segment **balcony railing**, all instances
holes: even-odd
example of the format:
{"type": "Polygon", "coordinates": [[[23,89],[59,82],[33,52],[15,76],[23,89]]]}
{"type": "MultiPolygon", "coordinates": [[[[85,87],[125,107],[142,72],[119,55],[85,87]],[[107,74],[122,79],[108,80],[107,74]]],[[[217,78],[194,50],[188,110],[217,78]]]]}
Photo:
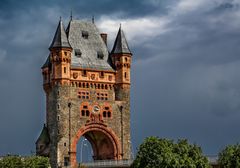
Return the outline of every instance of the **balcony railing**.
{"type": "Polygon", "coordinates": [[[115,167],[130,167],[131,163],[132,165],[133,160],[98,160],[100,161],[96,161],[84,163],[80,163],[80,165],[83,165],[89,168],[99,167],[100,168],[115,167]]]}

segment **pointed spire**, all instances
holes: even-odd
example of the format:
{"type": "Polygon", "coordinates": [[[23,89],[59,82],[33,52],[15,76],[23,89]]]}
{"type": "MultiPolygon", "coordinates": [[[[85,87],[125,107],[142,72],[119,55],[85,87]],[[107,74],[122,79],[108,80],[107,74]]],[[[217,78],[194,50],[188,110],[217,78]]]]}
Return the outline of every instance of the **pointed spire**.
{"type": "Polygon", "coordinates": [[[70,19],[72,22],[73,16],[72,10],[71,9],[70,19]]]}
{"type": "Polygon", "coordinates": [[[64,47],[71,48],[70,44],[69,44],[65,30],[61,19],[60,19],[55,35],[51,44],[49,48],[49,49],[53,48],[64,47]]]}
{"type": "Polygon", "coordinates": [[[124,54],[122,53],[127,54],[131,54],[131,52],[128,46],[128,44],[123,31],[121,27],[121,23],[120,26],[115,42],[114,41],[114,45],[111,53],[114,54],[121,54],[119,53],[124,54]]]}

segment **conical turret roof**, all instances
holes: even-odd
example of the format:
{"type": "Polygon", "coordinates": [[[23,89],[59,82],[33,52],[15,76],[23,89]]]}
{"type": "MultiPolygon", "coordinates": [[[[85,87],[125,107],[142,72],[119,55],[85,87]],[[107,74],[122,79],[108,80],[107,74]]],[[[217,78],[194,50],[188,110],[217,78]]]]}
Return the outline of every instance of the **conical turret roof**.
{"type": "Polygon", "coordinates": [[[67,36],[65,31],[64,26],[61,20],[60,20],[56,31],[52,42],[49,48],[51,49],[52,48],[64,47],[71,48],[71,47],[68,41],[67,36]]]}
{"type": "Polygon", "coordinates": [[[48,144],[50,142],[49,133],[48,135],[48,130],[45,124],[44,125],[44,126],[40,135],[36,142],[37,143],[41,142],[40,143],[48,144]]]}
{"type": "Polygon", "coordinates": [[[121,28],[121,26],[120,26],[116,39],[114,43],[114,44],[111,54],[131,54],[131,52],[128,46],[128,44],[123,31],[121,28]]]}

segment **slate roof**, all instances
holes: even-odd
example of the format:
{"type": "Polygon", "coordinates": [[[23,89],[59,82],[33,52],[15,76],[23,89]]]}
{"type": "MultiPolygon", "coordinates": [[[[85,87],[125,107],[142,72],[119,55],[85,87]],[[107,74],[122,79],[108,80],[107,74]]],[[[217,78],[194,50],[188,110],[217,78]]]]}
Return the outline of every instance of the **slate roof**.
{"type": "MultiPolygon", "coordinates": [[[[72,47],[71,63],[71,67],[76,68],[92,69],[103,70],[107,70],[114,71],[114,67],[111,60],[107,47],[100,35],[100,33],[95,24],[91,22],[82,21],[78,20],[71,20],[68,25],[67,29],[65,31],[62,21],[60,20],[53,40],[49,48],[60,47],[72,47]]],[[[112,49],[111,54],[131,54],[129,47],[123,31],[120,27],[112,49]]],[[[51,67],[49,55],[42,68],[51,67]]]]}
{"type": "Polygon", "coordinates": [[[86,22],[77,20],[71,20],[66,31],[67,33],[68,40],[72,48],[73,48],[71,60],[71,66],[74,67],[103,70],[111,70],[113,71],[109,57],[109,53],[106,45],[102,39],[98,30],[94,23],[90,22],[86,22]]]}
{"type": "Polygon", "coordinates": [[[122,53],[127,54],[131,54],[131,52],[129,48],[128,44],[123,31],[121,28],[121,26],[120,26],[116,39],[114,43],[114,44],[111,54],[118,54],[122,53]]]}
{"type": "Polygon", "coordinates": [[[42,69],[48,67],[52,66],[51,65],[50,59],[50,55],[49,55],[46,60],[42,67],[42,69]]]}
{"type": "Polygon", "coordinates": [[[64,27],[64,26],[61,20],[60,20],[56,31],[52,42],[49,48],[65,47],[71,48],[71,47],[68,41],[64,27]]]}
{"type": "Polygon", "coordinates": [[[45,124],[44,125],[44,126],[40,135],[36,142],[37,143],[41,142],[40,143],[48,144],[50,142],[49,133],[48,135],[48,130],[45,124]]]}

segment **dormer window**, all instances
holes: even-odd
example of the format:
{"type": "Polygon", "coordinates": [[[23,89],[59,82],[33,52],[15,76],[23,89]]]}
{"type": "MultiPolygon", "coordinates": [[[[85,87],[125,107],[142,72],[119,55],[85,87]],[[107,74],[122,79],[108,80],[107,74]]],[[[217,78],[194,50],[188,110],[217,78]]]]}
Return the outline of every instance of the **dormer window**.
{"type": "Polygon", "coordinates": [[[104,57],[104,56],[103,52],[99,52],[101,51],[97,52],[97,58],[99,59],[103,59],[104,57]]]}
{"type": "Polygon", "coordinates": [[[75,49],[75,56],[77,57],[81,57],[82,53],[81,53],[80,49],[75,49]]]}
{"type": "Polygon", "coordinates": [[[82,31],[82,36],[84,39],[88,39],[89,33],[88,35],[88,31],[82,31]]]}

